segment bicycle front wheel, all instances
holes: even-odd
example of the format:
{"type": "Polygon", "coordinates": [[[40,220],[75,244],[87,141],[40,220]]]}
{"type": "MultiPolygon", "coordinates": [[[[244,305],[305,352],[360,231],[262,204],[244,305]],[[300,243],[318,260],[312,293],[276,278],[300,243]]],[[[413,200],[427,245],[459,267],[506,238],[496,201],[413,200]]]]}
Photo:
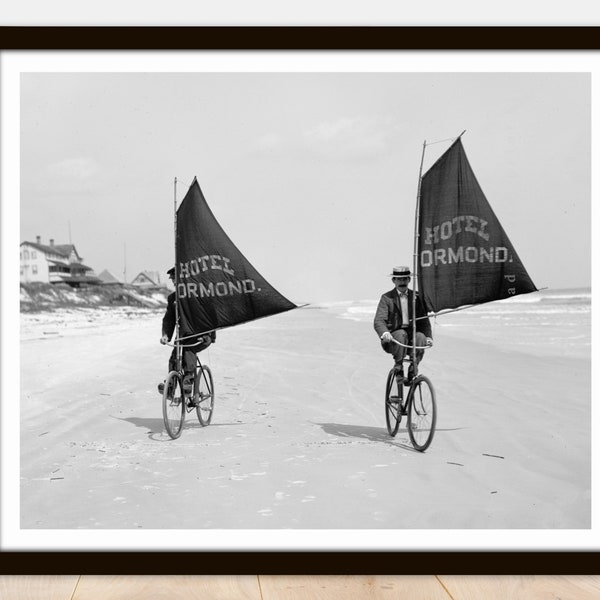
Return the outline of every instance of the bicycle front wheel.
{"type": "Polygon", "coordinates": [[[194,398],[196,402],[196,409],[199,422],[203,426],[209,425],[212,419],[214,408],[214,387],[212,373],[208,366],[204,365],[197,368],[194,386],[194,398]]]}
{"type": "Polygon", "coordinates": [[[398,385],[396,377],[396,373],[393,368],[389,374],[386,382],[385,405],[385,412],[387,427],[390,436],[394,437],[398,431],[402,415],[402,399],[403,389],[402,384],[398,385]]]}
{"type": "Polygon", "coordinates": [[[430,446],[435,432],[437,413],[435,391],[431,382],[426,376],[418,375],[412,384],[409,392],[408,427],[409,436],[413,447],[419,451],[423,452],[430,446]]]}
{"type": "Polygon", "coordinates": [[[163,416],[165,427],[169,436],[174,439],[178,438],[181,434],[186,412],[182,381],[179,375],[176,371],[171,371],[167,377],[163,393],[163,416]]]}

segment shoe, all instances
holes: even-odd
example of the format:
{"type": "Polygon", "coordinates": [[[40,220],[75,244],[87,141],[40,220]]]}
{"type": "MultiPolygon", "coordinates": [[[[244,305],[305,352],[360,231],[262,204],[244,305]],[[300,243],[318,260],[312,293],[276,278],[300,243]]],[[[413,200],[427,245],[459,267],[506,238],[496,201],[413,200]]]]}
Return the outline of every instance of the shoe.
{"type": "Polygon", "coordinates": [[[184,377],[183,384],[183,390],[186,395],[188,395],[192,394],[193,388],[193,375],[189,375],[184,377]]]}
{"type": "Polygon", "coordinates": [[[403,368],[402,364],[395,364],[394,367],[395,374],[397,383],[399,386],[403,384],[404,378],[403,368]]]}
{"type": "MultiPolygon", "coordinates": [[[[158,391],[160,395],[164,395],[165,382],[163,382],[158,384],[158,391]]],[[[170,389],[169,392],[169,397],[171,397],[173,396],[172,389],[170,389]]]]}
{"type": "Polygon", "coordinates": [[[183,384],[184,393],[187,400],[187,404],[188,408],[194,408],[198,406],[198,402],[197,404],[196,399],[193,395],[194,375],[190,375],[184,377],[183,384]]]}
{"type": "Polygon", "coordinates": [[[406,378],[404,382],[405,385],[409,386],[411,383],[414,377],[414,371],[412,367],[410,367],[406,378]]]}

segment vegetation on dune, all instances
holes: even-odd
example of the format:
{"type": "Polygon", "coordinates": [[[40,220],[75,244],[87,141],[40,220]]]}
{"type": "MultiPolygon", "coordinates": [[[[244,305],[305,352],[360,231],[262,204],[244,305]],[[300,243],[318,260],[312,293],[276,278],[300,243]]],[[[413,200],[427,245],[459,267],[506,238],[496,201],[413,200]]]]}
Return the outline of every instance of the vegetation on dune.
{"type": "Polygon", "coordinates": [[[133,306],[147,308],[160,308],[167,305],[167,297],[170,292],[167,288],[160,288],[146,289],[128,285],[101,285],[73,288],[65,284],[32,283],[26,284],[21,283],[20,288],[20,312],[35,312],[50,311],[61,308],[89,308],[117,306],[133,306]]]}

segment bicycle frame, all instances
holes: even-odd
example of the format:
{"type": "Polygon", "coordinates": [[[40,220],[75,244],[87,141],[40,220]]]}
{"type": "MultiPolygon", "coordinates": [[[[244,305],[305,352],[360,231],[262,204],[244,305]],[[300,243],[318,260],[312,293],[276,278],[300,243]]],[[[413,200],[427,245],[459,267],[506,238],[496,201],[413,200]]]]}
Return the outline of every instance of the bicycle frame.
{"type": "MultiPolygon", "coordinates": [[[[186,338],[181,338],[175,339],[173,343],[164,344],[176,348],[176,362],[174,372],[175,370],[182,381],[184,376],[183,361],[183,349],[187,347],[192,347],[197,345],[197,342],[193,344],[182,344],[180,343],[182,339],[188,339],[192,337],[198,337],[205,334],[198,334],[200,335],[189,336],[186,338]]],[[[196,356],[196,371],[194,374],[194,390],[195,388],[195,380],[205,379],[204,380],[208,386],[209,384],[206,374],[206,367],[203,365],[198,356],[196,356]]],[[[189,413],[195,406],[186,406],[189,413]]],[[[198,400],[195,397],[194,400],[198,400]]]]}
{"type": "Polygon", "coordinates": [[[177,338],[171,343],[167,343],[164,345],[170,346],[176,348],[176,370],[179,372],[183,372],[183,349],[196,346],[199,342],[191,344],[183,344],[180,342],[184,339],[197,338],[206,334],[194,334],[193,336],[189,336],[185,338],[177,338]]]}
{"type": "Polygon", "coordinates": [[[391,340],[398,345],[411,350],[411,352],[406,354],[402,361],[409,363],[413,368],[413,379],[418,376],[418,364],[416,360],[416,350],[426,350],[431,348],[431,346],[422,346],[410,345],[404,344],[394,339],[391,340]]]}
{"type": "MultiPolygon", "coordinates": [[[[183,361],[183,349],[194,345],[196,344],[181,344],[179,339],[176,339],[173,344],[166,344],[174,347],[176,350],[176,355],[175,370],[177,373],[179,378],[183,381],[184,376],[183,361]]],[[[197,363],[196,367],[200,369],[199,374],[194,373],[194,378],[204,376],[204,368],[198,357],[196,357],[197,363]]],[[[189,414],[195,407],[186,403],[186,409],[189,414]]]]}

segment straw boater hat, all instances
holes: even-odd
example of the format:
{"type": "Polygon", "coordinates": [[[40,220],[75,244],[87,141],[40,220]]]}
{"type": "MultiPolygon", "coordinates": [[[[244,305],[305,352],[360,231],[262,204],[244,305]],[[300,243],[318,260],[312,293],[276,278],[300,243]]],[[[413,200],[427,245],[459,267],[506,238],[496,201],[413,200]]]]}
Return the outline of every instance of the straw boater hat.
{"type": "Polygon", "coordinates": [[[411,276],[411,272],[409,267],[405,266],[398,266],[393,268],[393,271],[391,275],[390,273],[390,277],[409,277],[411,276]]]}

